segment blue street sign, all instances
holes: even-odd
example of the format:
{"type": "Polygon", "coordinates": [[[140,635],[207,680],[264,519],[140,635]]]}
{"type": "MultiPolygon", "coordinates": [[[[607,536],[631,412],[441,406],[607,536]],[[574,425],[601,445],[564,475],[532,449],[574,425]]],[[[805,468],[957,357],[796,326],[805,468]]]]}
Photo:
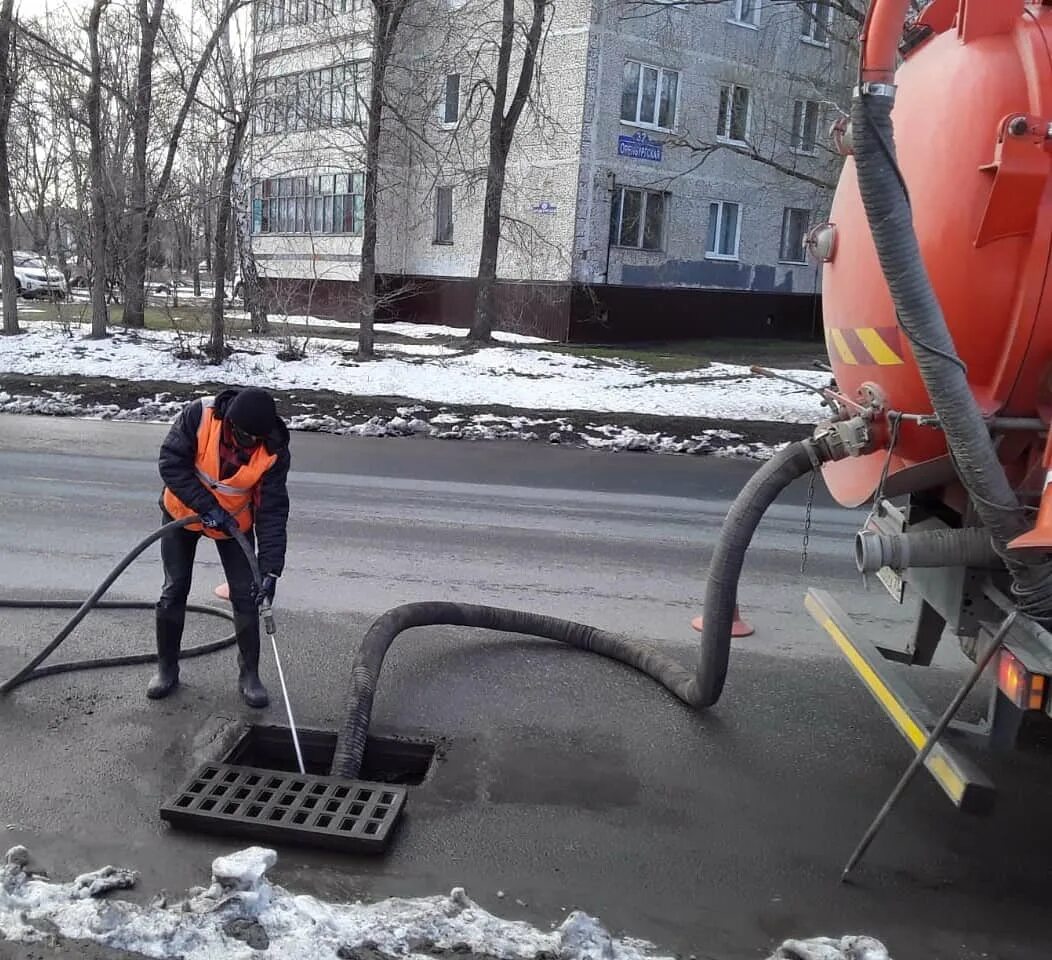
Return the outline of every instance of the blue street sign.
{"type": "Polygon", "coordinates": [[[618,155],[626,157],[660,163],[662,159],[662,144],[651,140],[643,131],[639,131],[631,136],[621,135],[618,139],[618,155]]]}

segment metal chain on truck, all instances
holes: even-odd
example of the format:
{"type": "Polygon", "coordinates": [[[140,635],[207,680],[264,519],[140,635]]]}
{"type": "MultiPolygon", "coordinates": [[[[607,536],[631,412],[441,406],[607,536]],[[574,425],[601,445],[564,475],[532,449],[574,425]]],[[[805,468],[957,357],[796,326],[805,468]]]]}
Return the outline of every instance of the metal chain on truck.
{"type": "Polygon", "coordinates": [[[815,490],[816,475],[817,471],[812,470],[810,474],[809,485],[806,505],[802,547],[801,565],[800,570],[802,574],[806,572],[806,568],[808,556],[808,548],[811,524],[812,520],[812,512],[815,490]]]}

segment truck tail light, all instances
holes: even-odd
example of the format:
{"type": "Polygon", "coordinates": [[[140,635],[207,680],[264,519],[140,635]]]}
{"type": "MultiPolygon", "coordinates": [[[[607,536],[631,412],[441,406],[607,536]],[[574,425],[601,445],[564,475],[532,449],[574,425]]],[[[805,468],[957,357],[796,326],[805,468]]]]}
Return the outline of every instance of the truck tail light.
{"type": "Polygon", "coordinates": [[[1018,707],[1025,710],[1040,710],[1044,708],[1047,685],[1047,678],[1043,675],[1029,672],[1017,658],[1007,650],[1003,650],[1000,655],[998,674],[998,686],[1008,699],[1018,707]]]}

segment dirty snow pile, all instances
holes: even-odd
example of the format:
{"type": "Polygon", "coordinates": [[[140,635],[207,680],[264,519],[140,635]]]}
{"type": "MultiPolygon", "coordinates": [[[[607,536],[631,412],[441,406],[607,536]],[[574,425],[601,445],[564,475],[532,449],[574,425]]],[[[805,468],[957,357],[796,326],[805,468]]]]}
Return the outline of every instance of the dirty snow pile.
{"type": "MultiPolygon", "coordinates": [[[[451,351],[449,347],[426,344],[379,345],[380,359],[360,363],[349,340],[323,337],[311,338],[303,358],[283,339],[240,338],[234,342],[235,350],[221,365],[208,365],[192,355],[203,344],[171,331],[120,332],[103,341],[90,341],[62,328],[31,322],[25,335],[0,339],[0,372],[44,376],[87,376],[143,382],[170,381],[191,384],[214,382],[288,390],[321,390],[357,396],[410,398],[426,402],[507,407],[536,410],[576,410],[665,416],[814,423],[822,412],[818,395],[792,383],[754,376],[747,367],[718,363],[676,373],[656,373],[634,360],[583,357],[535,348],[494,346],[472,351],[451,351]]],[[[828,374],[813,371],[786,371],[791,376],[815,388],[828,385],[828,374]]]]}
{"type": "MultiPolygon", "coordinates": [[[[294,409],[312,410],[287,414],[285,421],[291,430],[353,437],[402,438],[421,436],[443,440],[520,440],[607,450],[670,454],[707,455],[768,460],[780,446],[746,439],[742,434],[720,429],[708,429],[682,436],[663,432],[643,432],[629,425],[580,423],[555,414],[541,419],[514,414],[464,414],[448,412],[443,406],[436,412],[425,406],[398,406],[391,415],[344,411],[338,414],[314,412],[318,404],[290,401],[294,409]]],[[[175,398],[167,392],[137,397],[128,406],[88,401],[80,394],[62,390],[41,389],[37,394],[12,394],[0,389],[0,413],[153,423],[171,423],[192,397],[175,398]]]]}
{"type": "Polygon", "coordinates": [[[158,394],[153,397],[141,397],[136,407],[124,410],[117,404],[84,403],[81,395],[64,391],[43,390],[40,395],[11,394],[0,389],[0,413],[65,417],[78,417],[87,419],[122,420],[141,422],[171,423],[182,409],[186,401],[171,399],[168,394],[158,394]]]}
{"type": "MultiPolygon", "coordinates": [[[[266,873],[278,860],[274,851],[255,846],[214,860],[210,887],[190,889],[184,899],[170,903],[163,897],[146,907],[118,900],[95,900],[100,894],[135,884],[135,872],[110,867],[79,877],[72,883],[51,883],[28,872],[29,854],[22,846],[10,850],[0,871],[0,939],[33,942],[59,938],[88,941],[157,958],[181,957],[185,960],[246,960],[264,950],[286,960],[428,957],[467,955],[505,960],[643,960],[654,955],[652,946],[639,940],[615,940],[594,918],[575,910],[551,933],[494,916],[476,905],[459,887],[446,896],[412,899],[391,899],[371,904],[330,904],[309,896],[297,896],[267,881],[266,873]]],[[[891,960],[882,945],[868,937],[848,937],[838,940],[787,941],[772,957],[787,960],[891,960]]]]}

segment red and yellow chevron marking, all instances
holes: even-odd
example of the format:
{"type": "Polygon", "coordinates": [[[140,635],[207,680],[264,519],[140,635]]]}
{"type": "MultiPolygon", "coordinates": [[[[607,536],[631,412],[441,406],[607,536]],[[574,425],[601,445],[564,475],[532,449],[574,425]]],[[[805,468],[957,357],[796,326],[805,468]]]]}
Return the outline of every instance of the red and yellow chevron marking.
{"type": "Polygon", "coordinates": [[[827,347],[832,357],[837,358],[845,365],[900,365],[904,363],[900,341],[900,331],[898,327],[887,327],[883,328],[826,328],[827,347]]]}

